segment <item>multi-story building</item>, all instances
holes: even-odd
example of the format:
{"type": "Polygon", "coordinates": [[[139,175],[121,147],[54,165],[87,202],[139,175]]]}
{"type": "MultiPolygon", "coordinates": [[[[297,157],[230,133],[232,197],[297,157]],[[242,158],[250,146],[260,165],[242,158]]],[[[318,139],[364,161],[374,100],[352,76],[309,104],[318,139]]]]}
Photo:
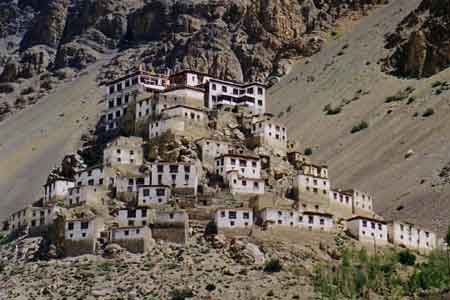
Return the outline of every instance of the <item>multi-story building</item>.
{"type": "Polygon", "coordinates": [[[117,79],[106,84],[106,102],[107,106],[104,112],[104,119],[106,127],[106,130],[112,130],[118,128],[120,118],[126,113],[130,102],[134,101],[137,94],[142,92],[151,93],[162,91],[167,87],[168,87],[170,82],[166,75],[156,75],[140,70],[117,79]]]}
{"type": "Polygon", "coordinates": [[[96,203],[104,205],[107,198],[107,190],[102,186],[75,186],[77,187],[70,188],[68,193],[65,198],[64,203],[66,207],[70,207],[79,206],[86,204],[92,204],[96,203]]]}
{"type": "Polygon", "coordinates": [[[254,123],[251,127],[251,132],[253,141],[255,145],[260,146],[264,145],[269,147],[273,149],[275,153],[282,156],[286,156],[288,135],[286,127],[280,123],[275,121],[271,118],[265,118],[254,123]]]}
{"type": "Polygon", "coordinates": [[[135,165],[139,166],[143,164],[143,139],[139,137],[122,137],[122,136],[107,144],[109,145],[104,149],[104,154],[103,161],[105,166],[108,166],[122,164],[128,164],[135,165]]]}
{"type": "Polygon", "coordinates": [[[189,194],[197,195],[198,180],[201,170],[195,163],[189,162],[156,162],[150,164],[150,175],[151,173],[150,181],[147,185],[164,185],[169,186],[176,191],[183,191],[189,194]]]}
{"type": "Polygon", "coordinates": [[[328,167],[324,166],[309,164],[304,164],[302,169],[297,176],[295,182],[295,187],[300,198],[302,193],[307,193],[319,195],[328,198],[330,191],[330,182],[328,176],[328,167]]]}
{"type": "Polygon", "coordinates": [[[388,224],[388,237],[389,241],[395,245],[402,246],[413,250],[417,250],[423,252],[427,252],[432,250],[437,247],[437,238],[435,233],[429,230],[424,229],[414,224],[406,222],[397,221],[393,221],[388,224]]]}
{"type": "Polygon", "coordinates": [[[71,219],[65,220],[65,241],[95,240],[100,237],[100,232],[104,230],[104,224],[103,219],[96,217],[90,217],[92,218],[71,219]]]}
{"type": "Polygon", "coordinates": [[[254,114],[261,114],[265,113],[266,107],[266,85],[259,83],[250,83],[246,84],[211,78],[206,85],[206,98],[205,103],[207,108],[213,110],[223,105],[240,106],[247,106],[254,114]]]}
{"type": "Polygon", "coordinates": [[[67,194],[69,189],[75,186],[75,182],[73,180],[65,178],[52,176],[49,176],[49,177],[46,183],[43,187],[44,191],[44,202],[46,203],[53,198],[59,198],[63,199],[67,194]]]}
{"type": "Polygon", "coordinates": [[[250,208],[224,208],[222,209],[218,209],[215,214],[215,223],[218,229],[225,229],[246,228],[251,228],[253,225],[253,210],[250,208]]]}
{"type": "Polygon", "coordinates": [[[325,212],[315,211],[305,211],[291,210],[272,208],[264,208],[259,214],[259,218],[263,224],[268,224],[274,226],[280,226],[297,227],[309,230],[326,231],[333,231],[336,227],[333,215],[325,212]]]}
{"type": "Polygon", "coordinates": [[[213,163],[216,158],[220,156],[228,154],[232,148],[232,146],[230,142],[209,138],[200,138],[194,142],[199,146],[201,155],[201,159],[203,163],[213,163]]]}
{"type": "Polygon", "coordinates": [[[379,218],[368,217],[362,216],[356,216],[347,220],[347,231],[354,237],[360,241],[368,243],[373,243],[376,245],[385,245],[388,241],[388,231],[387,227],[386,222],[379,218]]]}
{"type": "Polygon", "coordinates": [[[117,221],[121,227],[126,226],[145,226],[149,225],[152,220],[151,210],[145,207],[139,207],[135,208],[129,208],[119,209],[117,215],[117,221]]]}
{"type": "Polygon", "coordinates": [[[226,178],[231,194],[264,194],[265,186],[264,179],[252,177],[248,177],[240,175],[238,170],[228,171],[226,178]]]}
{"type": "Polygon", "coordinates": [[[238,154],[225,154],[220,156],[215,159],[216,163],[215,170],[217,175],[222,175],[226,181],[227,174],[231,171],[237,171],[240,176],[251,178],[261,178],[261,162],[259,157],[254,156],[250,155],[238,154]]]}
{"type": "Polygon", "coordinates": [[[182,105],[176,105],[162,110],[161,118],[151,121],[149,125],[149,137],[154,138],[160,136],[165,133],[170,131],[173,134],[177,136],[201,136],[205,135],[208,121],[208,116],[204,110],[182,105]]]}
{"type": "Polygon", "coordinates": [[[152,185],[154,186],[148,185],[150,186],[139,186],[137,196],[138,202],[138,206],[142,207],[147,206],[152,206],[165,204],[169,201],[171,192],[169,186],[161,185],[152,185]]]}
{"type": "Polygon", "coordinates": [[[146,226],[127,226],[125,227],[111,228],[111,241],[117,244],[126,249],[130,252],[135,253],[144,253],[150,249],[153,241],[152,238],[151,229],[146,226]]]}
{"type": "Polygon", "coordinates": [[[337,190],[330,190],[330,200],[332,203],[336,203],[346,207],[349,209],[353,209],[354,205],[353,193],[347,192],[349,191],[337,190]]]}

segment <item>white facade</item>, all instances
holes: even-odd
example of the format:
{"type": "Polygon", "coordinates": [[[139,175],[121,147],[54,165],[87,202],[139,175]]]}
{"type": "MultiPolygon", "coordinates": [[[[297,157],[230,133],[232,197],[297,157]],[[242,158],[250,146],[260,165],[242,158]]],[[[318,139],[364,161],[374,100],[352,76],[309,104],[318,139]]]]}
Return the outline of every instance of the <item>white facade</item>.
{"type": "Polygon", "coordinates": [[[80,206],[86,204],[95,203],[99,203],[104,204],[106,197],[107,191],[103,187],[95,186],[79,186],[69,189],[68,195],[66,195],[64,203],[66,207],[80,206]]]}
{"type": "Polygon", "coordinates": [[[145,226],[130,226],[128,227],[113,228],[111,231],[111,237],[112,241],[124,240],[141,239],[151,238],[151,229],[145,226]]]}
{"type": "Polygon", "coordinates": [[[218,229],[224,229],[245,228],[249,228],[253,226],[253,210],[249,208],[245,209],[246,208],[227,209],[220,209],[216,211],[215,216],[215,223],[218,229]]]}
{"type": "Polygon", "coordinates": [[[262,143],[265,145],[272,147],[275,151],[279,151],[281,155],[286,155],[287,147],[287,139],[288,141],[287,131],[286,127],[272,120],[261,120],[253,124],[251,128],[251,134],[255,137],[260,138],[262,143]]]}
{"type": "Polygon", "coordinates": [[[299,195],[302,193],[311,193],[325,197],[329,199],[330,189],[330,182],[328,178],[328,168],[325,166],[308,165],[304,165],[302,171],[298,174],[296,179],[294,183],[296,188],[299,195]]]}
{"type": "Polygon", "coordinates": [[[107,84],[106,89],[106,104],[107,106],[104,113],[104,117],[106,125],[106,130],[110,130],[118,128],[118,122],[122,116],[126,113],[129,104],[133,99],[136,93],[143,92],[163,91],[169,84],[169,80],[163,76],[150,74],[146,72],[139,71],[118,79],[107,84]]]}
{"type": "Polygon", "coordinates": [[[207,161],[211,161],[212,162],[215,158],[220,156],[223,155],[228,154],[231,149],[231,146],[229,142],[217,140],[207,138],[203,138],[198,140],[197,139],[196,144],[200,147],[201,153],[201,158],[203,162],[207,161]]]}
{"type": "Polygon", "coordinates": [[[160,224],[179,224],[181,223],[188,224],[189,218],[188,214],[183,210],[163,211],[161,211],[157,210],[156,212],[155,223],[160,224]]]}
{"type": "Polygon", "coordinates": [[[345,192],[346,191],[336,190],[330,190],[330,200],[335,203],[342,205],[350,209],[354,208],[353,207],[353,194],[345,192]]]}
{"type": "Polygon", "coordinates": [[[199,169],[197,165],[193,163],[179,162],[174,163],[160,162],[150,164],[151,174],[151,179],[149,185],[164,185],[179,189],[191,189],[195,195],[197,194],[197,190],[199,173],[199,169]]]}
{"type": "Polygon", "coordinates": [[[150,215],[150,211],[146,208],[137,208],[135,209],[129,208],[127,209],[120,209],[118,212],[117,218],[116,219],[121,227],[124,226],[145,226],[149,224],[151,216],[150,215]]]}
{"type": "Polygon", "coordinates": [[[239,175],[244,177],[251,178],[259,179],[261,176],[261,163],[259,158],[257,157],[243,155],[231,154],[226,154],[216,158],[216,163],[215,170],[217,175],[220,175],[226,178],[228,172],[233,171],[238,171],[239,175]]]}
{"type": "Polygon", "coordinates": [[[423,229],[413,224],[399,221],[395,221],[388,224],[389,237],[389,241],[395,245],[399,245],[414,250],[422,251],[427,252],[432,250],[437,247],[437,238],[435,233],[431,231],[423,229]]]}
{"type": "Polygon", "coordinates": [[[28,206],[10,215],[8,219],[9,227],[11,231],[22,229],[27,229],[37,227],[39,226],[52,224],[55,217],[55,215],[59,208],[55,205],[50,206],[38,207],[32,206],[28,206]]]}
{"type": "Polygon", "coordinates": [[[181,86],[182,87],[186,86],[191,87],[196,87],[202,85],[206,83],[213,78],[207,74],[189,70],[185,70],[185,71],[178,72],[174,74],[169,77],[170,81],[171,87],[177,87],[181,86]]]}
{"type": "Polygon", "coordinates": [[[75,186],[75,184],[72,180],[64,179],[52,179],[54,180],[49,180],[44,186],[44,202],[48,202],[51,198],[57,197],[64,198],[67,194],[69,189],[75,186]]]}
{"type": "Polygon", "coordinates": [[[262,179],[248,177],[240,176],[237,171],[229,171],[226,177],[226,181],[228,182],[231,194],[264,194],[265,184],[264,180],[262,179]]]}
{"type": "Polygon", "coordinates": [[[149,125],[149,137],[154,138],[159,136],[169,131],[170,131],[176,135],[183,135],[189,130],[194,131],[191,133],[195,133],[194,129],[201,128],[206,128],[208,117],[206,113],[202,110],[185,106],[179,105],[162,110],[162,119],[151,121],[149,125]]]}
{"type": "Polygon", "coordinates": [[[119,176],[119,174],[116,178],[116,185],[115,185],[117,193],[133,192],[137,192],[140,186],[150,185],[150,176],[146,175],[136,175],[136,174],[132,176],[123,175],[125,176],[119,176]]]}
{"type": "Polygon", "coordinates": [[[164,185],[159,186],[155,185],[156,186],[140,186],[138,189],[138,206],[145,206],[160,205],[165,204],[169,201],[170,197],[170,188],[167,186],[162,186],[164,185]]]}
{"type": "Polygon", "coordinates": [[[349,233],[360,241],[370,243],[374,243],[377,245],[385,245],[388,241],[388,232],[387,225],[382,221],[370,218],[360,216],[356,216],[347,220],[347,229],[349,233]]]}
{"type": "Polygon", "coordinates": [[[370,212],[373,211],[373,198],[369,194],[356,190],[351,190],[348,192],[353,193],[354,206],[355,208],[365,210],[370,212]]]}
{"type": "Polygon", "coordinates": [[[103,160],[105,165],[128,164],[135,165],[139,166],[143,164],[143,139],[138,137],[119,137],[107,145],[104,151],[104,156],[103,160]]]}
{"type": "Polygon", "coordinates": [[[258,83],[242,84],[229,81],[215,79],[211,79],[208,81],[207,94],[207,107],[210,109],[215,109],[221,105],[231,105],[236,106],[240,105],[249,107],[255,114],[263,114],[265,111],[266,101],[266,86],[258,83]]]}
{"type": "Polygon", "coordinates": [[[279,226],[298,227],[303,229],[323,231],[333,231],[336,227],[333,216],[331,214],[316,212],[302,212],[294,210],[284,210],[273,208],[265,208],[259,214],[262,222],[264,223],[268,222],[273,224],[273,226],[279,226]]]}
{"type": "Polygon", "coordinates": [[[104,224],[102,219],[98,218],[94,218],[92,219],[85,219],[67,220],[65,223],[65,239],[72,241],[78,241],[82,240],[95,239],[99,237],[102,230],[104,230],[104,224]]]}
{"type": "Polygon", "coordinates": [[[75,181],[77,186],[84,186],[91,185],[89,186],[100,185],[106,185],[107,183],[104,179],[104,169],[102,165],[98,167],[89,168],[87,169],[79,172],[75,174],[75,181]]]}

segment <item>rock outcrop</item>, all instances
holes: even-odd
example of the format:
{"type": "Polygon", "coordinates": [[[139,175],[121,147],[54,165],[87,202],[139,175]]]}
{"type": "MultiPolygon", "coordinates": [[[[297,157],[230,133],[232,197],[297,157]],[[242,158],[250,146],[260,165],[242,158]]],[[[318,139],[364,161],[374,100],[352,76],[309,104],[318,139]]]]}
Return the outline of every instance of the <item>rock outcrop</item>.
{"type": "Polygon", "coordinates": [[[396,31],[387,37],[387,43],[386,47],[391,50],[391,54],[385,59],[383,67],[385,71],[399,76],[420,78],[431,76],[450,66],[450,1],[446,0],[424,0],[417,9],[405,18],[399,26],[396,31]]]}
{"type": "Polygon", "coordinates": [[[8,66],[1,77],[3,81],[12,81],[23,76],[19,73],[13,74],[15,70],[29,66],[31,70],[23,72],[28,76],[46,67],[41,64],[37,69],[34,64],[17,65],[23,58],[23,52],[34,46],[43,45],[57,51],[56,55],[51,54],[47,69],[71,67],[81,69],[112,50],[119,50],[119,57],[135,56],[137,62],[143,62],[157,70],[191,68],[229,79],[264,80],[270,75],[280,76],[286,72],[286,65],[294,59],[311,55],[320,50],[324,42],[320,35],[321,31],[332,29],[338,19],[353,13],[363,15],[375,4],[383,3],[385,0],[359,0],[355,1],[317,0],[300,1],[292,0],[243,0],[221,1],[191,0],[187,1],[135,0],[118,1],[114,0],[45,0],[41,1],[27,0],[16,1],[8,0],[7,9],[0,11],[0,32],[7,36],[23,32],[20,42],[20,53],[11,55],[8,66]],[[31,21],[17,22],[22,19],[31,21]]]}

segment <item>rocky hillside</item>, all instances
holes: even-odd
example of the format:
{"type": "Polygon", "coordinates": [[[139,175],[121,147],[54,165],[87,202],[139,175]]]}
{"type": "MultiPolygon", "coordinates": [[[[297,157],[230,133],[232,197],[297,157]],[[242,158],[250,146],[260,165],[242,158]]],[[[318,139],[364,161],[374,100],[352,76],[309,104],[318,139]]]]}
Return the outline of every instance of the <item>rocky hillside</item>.
{"type": "Polygon", "coordinates": [[[386,60],[384,66],[385,70],[393,74],[406,77],[429,77],[441,71],[450,65],[450,2],[447,0],[426,0],[421,3],[418,8],[411,13],[400,23],[395,32],[388,36],[386,47],[392,51],[386,60]]]}
{"type": "Polygon", "coordinates": [[[14,81],[20,78],[33,76],[44,71],[67,67],[81,69],[95,61],[105,53],[115,50],[122,54],[128,54],[156,69],[175,68],[191,68],[228,78],[241,79],[265,79],[270,75],[285,74],[287,62],[292,59],[311,55],[321,49],[323,42],[321,32],[328,31],[334,27],[336,20],[351,14],[363,15],[374,5],[385,0],[338,1],[334,0],[278,0],[274,1],[260,0],[210,1],[194,0],[185,1],[139,0],[116,1],[112,0],[47,0],[43,1],[21,0],[5,0],[2,5],[0,20],[2,39],[9,41],[1,52],[0,66],[4,68],[0,81],[14,81]]]}
{"type": "MultiPolygon", "coordinates": [[[[450,129],[448,119],[450,108],[448,100],[448,85],[450,81],[450,69],[446,69],[427,79],[401,79],[383,72],[382,61],[391,54],[391,50],[385,48],[386,42],[385,37],[395,33],[401,21],[431,1],[397,0],[378,10],[354,26],[351,31],[330,42],[321,52],[295,66],[290,74],[271,89],[270,110],[277,111],[278,115],[289,124],[289,134],[297,138],[303,149],[311,148],[314,160],[321,160],[330,164],[330,176],[335,179],[336,187],[358,187],[375,195],[375,210],[387,218],[394,217],[413,221],[424,226],[437,229],[441,233],[445,233],[450,216],[448,199],[450,195],[449,177],[450,129]]],[[[444,44],[445,34],[442,38],[444,44]]]]}

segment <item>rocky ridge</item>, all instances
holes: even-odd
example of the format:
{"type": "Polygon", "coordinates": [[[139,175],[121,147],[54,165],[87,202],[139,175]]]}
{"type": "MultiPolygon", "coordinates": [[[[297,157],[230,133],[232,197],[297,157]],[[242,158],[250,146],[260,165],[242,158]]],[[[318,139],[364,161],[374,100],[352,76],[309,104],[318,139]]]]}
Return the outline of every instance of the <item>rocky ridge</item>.
{"type": "MultiPolygon", "coordinates": [[[[324,42],[321,33],[332,29],[338,19],[352,14],[361,15],[377,4],[384,3],[384,0],[337,1],[333,0],[285,1],[258,1],[254,0],[238,1],[146,1],[136,0],[120,1],[104,0],[98,1],[52,0],[38,1],[8,1],[0,19],[0,27],[6,29],[4,39],[13,34],[18,38],[11,43],[1,65],[4,69],[0,81],[14,81],[23,77],[19,69],[28,69],[22,64],[26,51],[38,45],[48,47],[42,55],[50,57],[40,67],[51,70],[67,67],[81,69],[109,50],[117,50],[121,53],[131,52],[156,69],[190,68],[231,79],[265,79],[271,75],[281,75],[287,72],[286,63],[295,58],[309,56],[320,50],[324,42]]],[[[33,67],[33,74],[39,74],[42,70],[33,67]]]]}
{"type": "Polygon", "coordinates": [[[450,65],[450,2],[447,0],[426,0],[421,3],[418,8],[411,13],[400,23],[395,32],[387,36],[386,47],[391,50],[391,54],[384,60],[384,70],[395,75],[418,78],[425,77],[429,77],[441,71],[450,65]]]}

